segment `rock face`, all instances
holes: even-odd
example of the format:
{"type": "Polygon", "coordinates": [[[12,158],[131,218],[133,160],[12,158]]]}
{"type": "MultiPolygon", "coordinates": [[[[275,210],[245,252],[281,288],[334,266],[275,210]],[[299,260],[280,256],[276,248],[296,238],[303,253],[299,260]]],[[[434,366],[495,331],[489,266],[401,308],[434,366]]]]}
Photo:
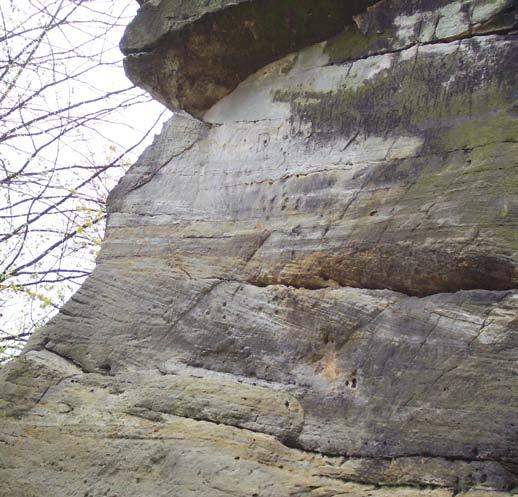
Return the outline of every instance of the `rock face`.
{"type": "Polygon", "coordinates": [[[121,49],[127,56],[125,63],[127,74],[133,82],[144,87],[157,99],[173,109],[182,108],[200,117],[214,104],[232,90],[245,78],[268,63],[298,49],[326,39],[340,32],[344,26],[353,22],[352,16],[376,0],[259,0],[163,0],[145,2],[139,14],[130,25],[121,43],[121,49]]]}
{"type": "Polygon", "coordinates": [[[508,495],[518,484],[518,140],[516,8],[507,0],[382,0],[378,2],[233,0],[207,1],[151,0],[144,2],[122,41],[128,76],[177,112],[110,196],[107,235],[95,272],[55,319],[32,339],[23,356],[0,371],[0,495],[8,497],[84,496],[221,496],[488,497],[508,495]]]}

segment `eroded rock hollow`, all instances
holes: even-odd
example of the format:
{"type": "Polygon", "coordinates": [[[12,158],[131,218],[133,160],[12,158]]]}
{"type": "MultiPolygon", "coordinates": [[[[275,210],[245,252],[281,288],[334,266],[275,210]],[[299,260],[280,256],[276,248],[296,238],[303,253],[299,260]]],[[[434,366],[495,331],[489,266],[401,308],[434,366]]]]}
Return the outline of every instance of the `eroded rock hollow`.
{"type": "Polygon", "coordinates": [[[106,238],[94,273],[51,323],[32,338],[23,355],[0,371],[0,495],[7,497],[170,497],[332,497],[490,497],[511,495],[518,485],[518,52],[516,4],[509,0],[149,0],[142,5],[121,42],[128,77],[176,112],[164,129],[111,194],[106,238]]]}

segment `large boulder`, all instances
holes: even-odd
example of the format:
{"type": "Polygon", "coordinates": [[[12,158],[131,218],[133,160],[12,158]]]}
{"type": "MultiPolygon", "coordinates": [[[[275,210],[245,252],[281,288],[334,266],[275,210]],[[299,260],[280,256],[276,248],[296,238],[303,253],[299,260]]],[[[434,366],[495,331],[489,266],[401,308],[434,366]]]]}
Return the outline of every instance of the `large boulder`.
{"type": "Polygon", "coordinates": [[[54,320],[32,338],[23,355],[0,371],[0,495],[8,497],[225,496],[486,497],[507,496],[518,484],[518,134],[517,103],[518,45],[514,2],[502,0],[301,1],[148,1],[144,3],[122,41],[128,75],[177,113],[110,195],[107,234],[95,271],[54,320]]]}

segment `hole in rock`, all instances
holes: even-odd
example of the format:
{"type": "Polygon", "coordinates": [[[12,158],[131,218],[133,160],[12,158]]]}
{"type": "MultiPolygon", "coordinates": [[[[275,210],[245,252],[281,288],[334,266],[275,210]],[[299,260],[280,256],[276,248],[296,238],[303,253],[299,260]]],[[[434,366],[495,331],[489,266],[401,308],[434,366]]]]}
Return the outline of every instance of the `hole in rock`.
{"type": "Polygon", "coordinates": [[[112,368],[111,369],[111,365],[107,363],[102,363],[104,364],[99,365],[99,369],[103,371],[103,372],[110,373],[112,368]]]}

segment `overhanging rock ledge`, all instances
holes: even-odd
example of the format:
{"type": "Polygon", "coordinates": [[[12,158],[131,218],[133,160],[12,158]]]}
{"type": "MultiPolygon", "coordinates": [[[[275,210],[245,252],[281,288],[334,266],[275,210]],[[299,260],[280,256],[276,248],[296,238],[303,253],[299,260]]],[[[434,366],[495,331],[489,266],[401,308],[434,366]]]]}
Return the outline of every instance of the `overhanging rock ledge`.
{"type": "Polygon", "coordinates": [[[280,496],[421,497],[509,497],[518,487],[518,154],[517,85],[518,61],[515,2],[505,0],[279,1],[262,0],[147,0],[121,41],[128,76],[177,113],[110,195],[107,232],[95,272],[55,318],[32,338],[22,356],[0,370],[0,493],[2,497],[280,496]]]}

